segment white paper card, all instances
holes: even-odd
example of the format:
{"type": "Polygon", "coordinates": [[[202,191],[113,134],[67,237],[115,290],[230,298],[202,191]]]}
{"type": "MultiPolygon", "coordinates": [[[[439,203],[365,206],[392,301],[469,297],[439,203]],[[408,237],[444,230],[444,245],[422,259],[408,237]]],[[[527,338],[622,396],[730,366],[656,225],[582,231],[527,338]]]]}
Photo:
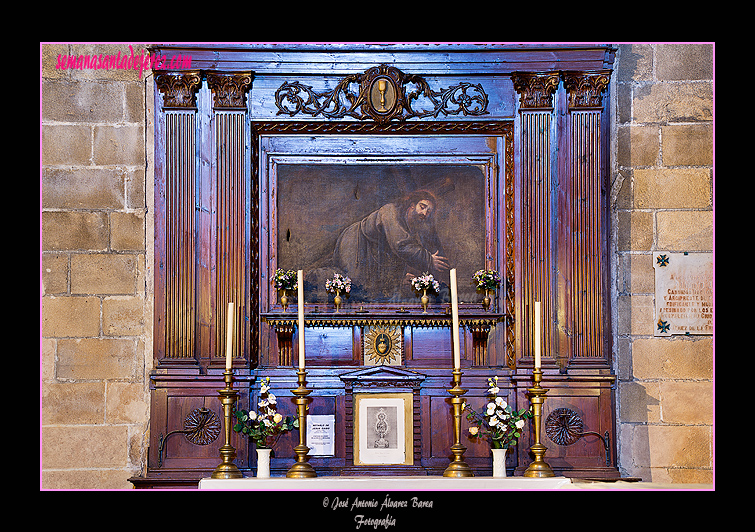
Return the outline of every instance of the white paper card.
{"type": "Polygon", "coordinates": [[[335,415],[307,415],[307,440],[306,444],[309,449],[308,455],[313,456],[335,456],[335,443],[334,439],[335,429],[335,415]]]}

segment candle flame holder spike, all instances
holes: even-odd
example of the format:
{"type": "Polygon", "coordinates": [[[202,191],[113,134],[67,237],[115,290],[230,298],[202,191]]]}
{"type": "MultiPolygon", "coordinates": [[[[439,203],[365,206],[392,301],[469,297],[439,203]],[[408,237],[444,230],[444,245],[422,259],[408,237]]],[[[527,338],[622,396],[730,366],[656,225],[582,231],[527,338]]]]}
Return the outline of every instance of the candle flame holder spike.
{"type": "Polygon", "coordinates": [[[554,477],[555,475],[552,468],[542,459],[547,449],[541,442],[542,406],[544,402],[548,389],[542,388],[540,384],[543,373],[541,369],[536,367],[533,371],[533,379],[534,383],[533,387],[527,389],[527,394],[533,407],[533,419],[535,443],[530,448],[531,453],[535,456],[534,460],[527,468],[523,474],[524,477],[537,478],[554,477]]]}
{"type": "Polygon", "coordinates": [[[232,423],[233,409],[238,397],[238,392],[233,389],[233,373],[231,369],[227,369],[223,372],[225,384],[225,388],[218,390],[223,408],[225,428],[225,443],[219,450],[222,461],[216,468],[210,478],[217,479],[226,479],[243,478],[243,474],[233,462],[236,457],[236,449],[231,445],[232,423]]]}
{"type": "Polygon", "coordinates": [[[293,400],[297,404],[299,427],[299,443],[294,449],[296,456],[296,461],[286,473],[286,477],[291,478],[313,478],[317,476],[316,472],[310,463],[308,463],[308,455],[309,449],[306,445],[306,423],[308,396],[312,390],[306,388],[306,371],[300,369],[297,373],[298,386],[291,392],[297,397],[293,400]]]}
{"type": "Polygon", "coordinates": [[[472,469],[463,459],[466,448],[460,441],[461,435],[461,416],[463,400],[461,397],[468,391],[460,387],[462,373],[460,369],[453,369],[453,380],[454,386],[448,390],[452,397],[451,402],[453,406],[454,416],[454,443],[451,447],[451,452],[455,456],[442,475],[445,477],[470,477],[474,476],[472,469]]]}

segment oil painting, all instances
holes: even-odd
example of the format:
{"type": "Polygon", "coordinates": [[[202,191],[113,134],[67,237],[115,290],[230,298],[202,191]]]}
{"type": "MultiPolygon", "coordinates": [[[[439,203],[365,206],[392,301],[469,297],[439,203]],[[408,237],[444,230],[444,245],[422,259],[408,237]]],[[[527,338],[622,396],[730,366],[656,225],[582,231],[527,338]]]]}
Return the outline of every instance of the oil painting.
{"type": "Polygon", "coordinates": [[[374,304],[417,304],[418,298],[410,283],[412,278],[428,273],[441,283],[437,294],[429,294],[433,303],[449,302],[449,269],[457,268],[460,301],[478,301],[481,297],[468,279],[485,264],[486,236],[485,210],[486,172],[484,165],[406,163],[401,164],[282,164],[277,167],[277,259],[279,268],[305,271],[304,295],[307,303],[327,303],[326,281],[336,273],[350,277],[352,286],[346,302],[353,307],[374,304]]]}

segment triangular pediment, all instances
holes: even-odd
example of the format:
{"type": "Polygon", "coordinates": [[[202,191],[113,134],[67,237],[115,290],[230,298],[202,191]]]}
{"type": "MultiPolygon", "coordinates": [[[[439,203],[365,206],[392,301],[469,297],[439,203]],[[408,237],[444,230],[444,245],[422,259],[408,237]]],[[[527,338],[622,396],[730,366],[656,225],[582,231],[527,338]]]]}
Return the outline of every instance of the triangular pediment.
{"type": "Polygon", "coordinates": [[[425,379],[425,375],[398,367],[383,365],[379,365],[361,369],[356,371],[340,375],[340,379],[348,384],[374,385],[380,383],[387,385],[411,385],[411,383],[418,383],[425,379]]]}

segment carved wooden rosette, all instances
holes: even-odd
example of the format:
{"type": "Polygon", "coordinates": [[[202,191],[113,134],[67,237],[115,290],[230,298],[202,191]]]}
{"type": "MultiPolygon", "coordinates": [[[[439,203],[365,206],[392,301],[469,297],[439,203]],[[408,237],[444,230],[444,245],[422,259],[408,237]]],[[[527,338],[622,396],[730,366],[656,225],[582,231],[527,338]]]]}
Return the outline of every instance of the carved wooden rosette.
{"type": "Polygon", "coordinates": [[[555,443],[559,445],[570,445],[579,440],[583,432],[583,422],[579,415],[573,410],[564,407],[552,410],[545,420],[545,431],[547,436],[555,443]]]}
{"type": "Polygon", "coordinates": [[[159,440],[158,459],[157,468],[161,467],[163,462],[165,447],[168,437],[174,434],[180,433],[184,434],[186,440],[194,445],[205,446],[210,444],[216,440],[221,431],[221,422],[217,415],[212,411],[204,407],[192,410],[185,418],[183,430],[174,430],[165,435],[161,434],[159,440]]]}

